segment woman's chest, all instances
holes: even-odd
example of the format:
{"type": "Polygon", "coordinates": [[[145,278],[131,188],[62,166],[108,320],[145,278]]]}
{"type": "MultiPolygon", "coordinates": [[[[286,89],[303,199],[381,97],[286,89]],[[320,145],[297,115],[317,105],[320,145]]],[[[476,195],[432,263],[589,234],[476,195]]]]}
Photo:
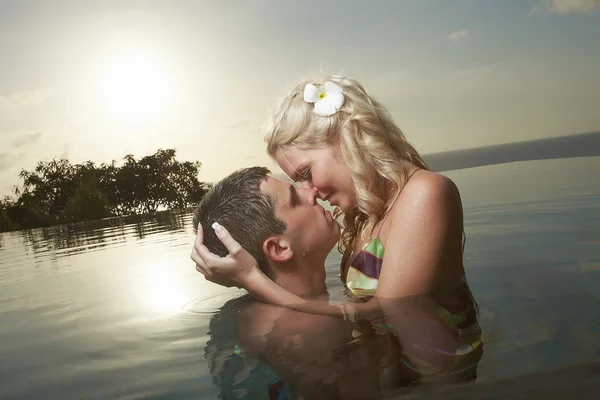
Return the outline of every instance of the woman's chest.
{"type": "Polygon", "coordinates": [[[351,255],[345,261],[342,266],[340,275],[343,283],[355,282],[357,277],[362,277],[363,279],[378,280],[383,262],[384,252],[384,248],[380,237],[378,236],[367,242],[360,240],[353,244],[351,255]]]}
{"type": "Polygon", "coordinates": [[[356,255],[360,253],[364,245],[364,241],[357,238],[354,239],[349,255],[346,258],[345,256],[340,269],[340,276],[342,281],[346,284],[346,279],[348,271],[352,264],[356,260],[356,255]]]}

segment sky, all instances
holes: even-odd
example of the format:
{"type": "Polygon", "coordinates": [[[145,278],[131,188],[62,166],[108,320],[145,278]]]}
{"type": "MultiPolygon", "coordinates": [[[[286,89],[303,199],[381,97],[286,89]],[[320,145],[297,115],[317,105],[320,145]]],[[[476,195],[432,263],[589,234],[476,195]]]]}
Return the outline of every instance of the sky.
{"type": "Polygon", "coordinates": [[[423,154],[560,136],[600,130],[600,0],[414,0],[342,1],[320,0],[118,1],[0,0],[0,196],[10,193],[21,169],[33,169],[37,162],[66,156],[73,164],[89,160],[99,163],[122,159],[127,153],[139,157],[153,153],[159,148],[176,148],[179,160],[202,161],[201,180],[214,181],[241,167],[262,164],[278,170],[265,153],[262,130],[269,113],[295,82],[316,73],[341,74],[359,80],[371,95],[385,103],[411,143],[423,154]]]}

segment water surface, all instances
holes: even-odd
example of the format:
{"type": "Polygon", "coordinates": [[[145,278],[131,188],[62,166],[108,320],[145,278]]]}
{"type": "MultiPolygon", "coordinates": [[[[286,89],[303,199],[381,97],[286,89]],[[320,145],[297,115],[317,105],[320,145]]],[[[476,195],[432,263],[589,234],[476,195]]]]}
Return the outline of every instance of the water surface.
{"type": "MultiPolygon", "coordinates": [[[[195,271],[189,257],[193,236],[190,215],[167,214],[154,217],[113,219],[63,226],[0,234],[0,398],[63,399],[160,399],[215,398],[219,391],[211,377],[206,358],[210,319],[226,301],[243,293],[236,289],[226,289],[207,282],[195,271]]],[[[485,353],[479,370],[482,381],[575,364],[600,358],[600,217],[600,157],[526,162],[476,168],[446,173],[459,185],[465,207],[467,277],[479,304],[486,342],[485,353]]],[[[334,250],[327,259],[328,285],[338,295],[341,288],[338,276],[339,254],[334,250]]]]}

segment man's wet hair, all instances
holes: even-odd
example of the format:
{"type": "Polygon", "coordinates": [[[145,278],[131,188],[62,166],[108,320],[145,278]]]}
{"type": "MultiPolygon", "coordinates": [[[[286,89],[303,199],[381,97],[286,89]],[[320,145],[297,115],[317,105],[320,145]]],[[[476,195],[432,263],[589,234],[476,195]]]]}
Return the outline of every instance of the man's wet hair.
{"type": "Polygon", "coordinates": [[[203,198],[194,213],[193,224],[195,230],[200,222],[203,230],[204,245],[212,252],[220,256],[226,256],[229,252],[216,235],[212,227],[213,222],[217,222],[226,228],[234,239],[257,260],[261,269],[267,276],[272,277],[263,248],[264,241],[271,236],[281,234],[286,230],[286,224],[275,215],[274,199],[260,190],[260,185],[270,172],[268,168],[256,166],[237,170],[217,183],[203,198]]]}

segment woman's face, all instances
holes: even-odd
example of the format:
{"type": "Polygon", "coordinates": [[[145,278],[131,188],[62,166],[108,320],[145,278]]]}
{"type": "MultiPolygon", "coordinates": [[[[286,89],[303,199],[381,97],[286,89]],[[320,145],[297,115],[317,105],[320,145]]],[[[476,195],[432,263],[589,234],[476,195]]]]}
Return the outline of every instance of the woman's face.
{"type": "Polygon", "coordinates": [[[349,168],[344,161],[340,152],[328,147],[317,149],[300,149],[296,147],[289,147],[278,151],[275,156],[276,162],[293,181],[301,183],[303,187],[318,188],[318,197],[334,206],[338,206],[345,212],[349,211],[356,206],[356,197],[354,184],[351,177],[349,168]]]}

